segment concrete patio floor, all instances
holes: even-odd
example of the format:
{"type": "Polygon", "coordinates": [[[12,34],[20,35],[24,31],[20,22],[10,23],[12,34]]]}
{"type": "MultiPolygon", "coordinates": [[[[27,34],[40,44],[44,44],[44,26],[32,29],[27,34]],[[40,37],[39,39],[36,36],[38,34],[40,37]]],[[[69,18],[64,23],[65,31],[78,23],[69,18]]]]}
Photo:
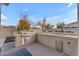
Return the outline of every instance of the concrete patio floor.
{"type": "Polygon", "coordinates": [[[24,47],[34,56],[67,56],[63,53],[62,53],[50,48],[39,43],[33,43],[29,44],[26,46],[24,47]]]}
{"type": "Polygon", "coordinates": [[[25,45],[24,46],[11,49],[4,51],[0,54],[1,55],[3,55],[17,50],[22,48],[26,48],[32,55],[33,56],[66,56],[64,53],[60,52],[57,51],[46,46],[39,43],[33,42],[35,43],[32,43],[25,45]]]}

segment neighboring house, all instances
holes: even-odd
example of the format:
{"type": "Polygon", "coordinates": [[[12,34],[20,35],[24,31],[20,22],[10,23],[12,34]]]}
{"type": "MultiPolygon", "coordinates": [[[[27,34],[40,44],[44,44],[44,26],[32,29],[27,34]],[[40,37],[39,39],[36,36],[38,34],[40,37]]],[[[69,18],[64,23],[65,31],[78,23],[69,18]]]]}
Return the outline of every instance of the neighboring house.
{"type": "Polygon", "coordinates": [[[68,24],[64,26],[64,31],[66,32],[77,33],[78,33],[78,22],[75,22],[68,24]]]}

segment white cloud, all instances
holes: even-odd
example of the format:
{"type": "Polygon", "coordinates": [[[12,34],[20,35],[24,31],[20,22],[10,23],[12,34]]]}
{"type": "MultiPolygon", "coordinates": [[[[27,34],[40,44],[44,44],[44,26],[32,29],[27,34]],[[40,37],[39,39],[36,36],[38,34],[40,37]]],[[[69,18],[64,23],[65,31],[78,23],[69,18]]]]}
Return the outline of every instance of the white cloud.
{"type": "Polygon", "coordinates": [[[49,19],[58,19],[62,17],[63,16],[55,16],[48,18],[49,19]]]}
{"type": "Polygon", "coordinates": [[[7,24],[6,24],[7,18],[4,14],[1,14],[1,24],[3,25],[9,25],[7,24]]]}
{"type": "Polygon", "coordinates": [[[1,20],[7,20],[7,17],[3,14],[1,14],[1,20]]]}
{"type": "MultiPolygon", "coordinates": [[[[71,20],[72,19],[73,20],[77,20],[77,8],[74,8],[74,9],[67,11],[64,15],[66,19],[69,18],[71,20]]],[[[71,21],[70,21],[70,22],[71,22],[71,21]]]]}
{"type": "MultiPolygon", "coordinates": [[[[72,23],[72,22],[76,22],[77,21],[77,17],[78,16],[74,15],[73,16],[69,14],[68,13],[64,15],[60,15],[49,17],[47,19],[48,22],[55,25],[55,24],[63,22],[65,22],[65,24],[72,23]],[[70,15],[69,17],[66,16],[70,15]],[[72,16],[72,17],[71,18],[71,16],[72,16]]],[[[74,11],[75,12],[77,10],[74,10],[70,12],[70,13],[74,11]]]]}
{"type": "Polygon", "coordinates": [[[56,28],[56,24],[60,23],[64,21],[62,16],[60,15],[56,15],[58,16],[54,16],[46,18],[47,22],[55,26],[53,27],[56,28]]]}
{"type": "Polygon", "coordinates": [[[69,7],[70,7],[74,4],[70,3],[66,6],[69,7]]]}
{"type": "Polygon", "coordinates": [[[30,9],[28,8],[26,8],[22,10],[22,12],[26,12],[30,9]]]}
{"type": "Polygon", "coordinates": [[[5,25],[8,26],[9,24],[8,25],[6,21],[1,21],[1,25],[5,25]]]}
{"type": "Polygon", "coordinates": [[[1,24],[2,25],[7,25],[6,22],[2,21],[1,24]]]}
{"type": "Polygon", "coordinates": [[[52,24],[57,24],[59,22],[63,22],[63,17],[61,16],[51,16],[53,17],[49,17],[48,16],[47,21],[52,24]]]}
{"type": "Polygon", "coordinates": [[[64,20],[65,24],[74,23],[72,22],[77,22],[77,17],[73,17],[75,18],[64,18],[64,20]]]}
{"type": "Polygon", "coordinates": [[[78,21],[77,20],[77,8],[75,6],[75,8],[68,10],[66,13],[62,14],[63,20],[66,24],[74,22],[78,21]]]}
{"type": "Polygon", "coordinates": [[[2,21],[1,24],[2,25],[7,26],[12,25],[16,26],[18,24],[10,24],[7,22],[6,21],[2,21]]]}

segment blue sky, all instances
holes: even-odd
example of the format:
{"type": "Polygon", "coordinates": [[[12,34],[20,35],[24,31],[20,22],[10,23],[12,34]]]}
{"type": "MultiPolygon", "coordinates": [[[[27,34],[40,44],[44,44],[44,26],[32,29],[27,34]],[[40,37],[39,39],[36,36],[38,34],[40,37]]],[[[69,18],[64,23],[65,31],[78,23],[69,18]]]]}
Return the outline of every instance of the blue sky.
{"type": "Polygon", "coordinates": [[[66,24],[69,23],[77,21],[76,17],[77,19],[77,8],[76,4],[73,4],[69,3],[71,4],[67,3],[13,3],[15,4],[11,3],[13,4],[9,4],[9,6],[2,6],[2,12],[1,16],[2,24],[5,25],[17,25],[18,23],[18,21],[20,17],[21,13],[27,13],[28,15],[29,20],[34,24],[39,21],[41,21],[45,16],[47,20],[47,22],[48,22],[52,24],[57,24],[59,22],[65,22],[66,24]]]}

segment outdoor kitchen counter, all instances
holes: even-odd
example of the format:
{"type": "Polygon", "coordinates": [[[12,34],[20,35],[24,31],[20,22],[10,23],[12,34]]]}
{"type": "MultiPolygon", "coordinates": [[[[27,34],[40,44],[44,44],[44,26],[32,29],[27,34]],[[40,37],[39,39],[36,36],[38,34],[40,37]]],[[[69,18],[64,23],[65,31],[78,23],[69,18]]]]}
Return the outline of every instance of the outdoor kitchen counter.
{"type": "Polygon", "coordinates": [[[37,41],[51,48],[62,52],[68,55],[75,56],[77,55],[77,53],[78,49],[77,51],[78,45],[78,37],[77,36],[67,35],[56,34],[44,33],[37,33],[37,41]]]}

